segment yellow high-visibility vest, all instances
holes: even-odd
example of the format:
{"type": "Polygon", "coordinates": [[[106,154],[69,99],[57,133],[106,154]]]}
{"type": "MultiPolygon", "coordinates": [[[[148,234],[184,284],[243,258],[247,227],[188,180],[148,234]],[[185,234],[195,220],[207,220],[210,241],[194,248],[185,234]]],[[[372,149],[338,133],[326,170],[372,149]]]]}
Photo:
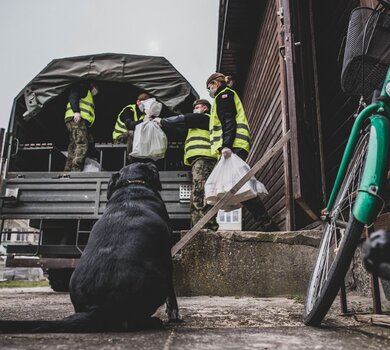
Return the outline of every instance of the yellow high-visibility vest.
{"type": "Polygon", "coordinates": [[[217,114],[217,108],[215,100],[221,94],[227,91],[231,91],[234,95],[234,100],[237,113],[236,116],[236,121],[237,125],[236,134],[232,147],[235,148],[243,149],[249,153],[250,149],[250,135],[249,126],[242,103],[239,97],[236,92],[228,87],[225,88],[215,96],[214,102],[212,108],[210,120],[210,134],[211,150],[213,155],[220,156],[220,150],[222,147],[223,142],[222,137],[223,136],[222,127],[221,123],[217,114]]]}
{"type": "MultiPolygon", "coordinates": [[[[206,157],[217,158],[215,154],[214,156],[211,151],[210,135],[209,131],[197,128],[190,128],[188,132],[185,142],[184,151],[185,151],[184,156],[184,165],[191,165],[188,159],[195,157],[206,157]]],[[[210,114],[206,114],[209,118],[210,118],[210,114]]]]}
{"type": "Polygon", "coordinates": [[[122,114],[125,110],[126,108],[130,108],[133,111],[134,115],[134,121],[136,122],[139,120],[143,120],[144,116],[143,113],[139,118],[137,113],[136,104],[132,104],[125,106],[119,114],[117,118],[117,119],[112,136],[113,140],[115,140],[121,135],[127,132],[128,130],[125,125],[120,118],[122,114]]]}
{"type": "MultiPolygon", "coordinates": [[[[81,118],[82,118],[89,122],[90,126],[94,123],[95,117],[95,107],[92,93],[88,90],[87,96],[80,99],[79,102],[80,114],[81,118]]],[[[73,118],[74,116],[74,111],[72,110],[70,102],[69,101],[66,107],[65,117],[65,121],[69,121],[68,120],[73,118]]]]}

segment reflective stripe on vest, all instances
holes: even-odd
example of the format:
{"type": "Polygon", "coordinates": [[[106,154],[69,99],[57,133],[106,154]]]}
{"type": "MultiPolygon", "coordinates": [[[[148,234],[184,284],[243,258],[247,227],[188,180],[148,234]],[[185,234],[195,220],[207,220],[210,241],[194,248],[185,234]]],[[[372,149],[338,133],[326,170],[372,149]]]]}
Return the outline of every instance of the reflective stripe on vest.
{"type": "Polygon", "coordinates": [[[217,107],[215,101],[218,96],[223,93],[227,91],[231,91],[234,95],[234,100],[237,113],[236,116],[236,121],[237,125],[236,134],[232,147],[235,148],[243,149],[249,153],[250,147],[250,135],[249,126],[242,103],[239,97],[235,91],[227,87],[216,95],[212,108],[210,120],[210,135],[211,149],[213,154],[219,156],[220,152],[220,148],[222,148],[223,140],[222,141],[223,134],[222,127],[221,123],[217,114],[217,107]]]}
{"type": "Polygon", "coordinates": [[[115,140],[120,136],[128,131],[128,130],[125,125],[120,118],[123,112],[128,108],[132,110],[134,114],[134,121],[136,122],[139,120],[143,120],[144,116],[145,115],[141,115],[139,118],[137,114],[136,104],[131,104],[126,106],[125,106],[119,114],[117,118],[117,119],[112,136],[113,140],[115,140]]]}
{"type": "MultiPolygon", "coordinates": [[[[88,121],[90,126],[94,123],[95,117],[95,107],[92,93],[88,90],[87,96],[82,98],[79,100],[80,116],[87,121],[88,121]]],[[[72,110],[70,102],[69,101],[66,107],[65,117],[65,121],[66,121],[74,117],[74,111],[72,110]]]]}
{"type": "MultiPolygon", "coordinates": [[[[188,132],[185,142],[184,151],[185,151],[184,156],[184,165],[191,165],[188,159],[195,157],[209,157],[216,158],[216,156],[212,154],[210,146],[210,135],[209,131],[197,128],[190,128],[188,132]]],[[[206,114],[209,118],[210,118],[210,114],[206,114]]]]}

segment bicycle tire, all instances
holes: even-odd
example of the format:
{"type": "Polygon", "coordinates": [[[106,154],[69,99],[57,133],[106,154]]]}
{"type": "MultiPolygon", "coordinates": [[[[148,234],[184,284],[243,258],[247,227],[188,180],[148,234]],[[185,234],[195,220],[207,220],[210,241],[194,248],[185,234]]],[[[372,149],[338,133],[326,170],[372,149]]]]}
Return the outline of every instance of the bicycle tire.
{"type": "Polygon", "coordinates": [[[339,254],[334,263],[334,267],[329,273],[329,277],[326,285],[324,285],[322,294],[309,313],[306,313],[306,303],[305,308],[304,324],[311,326],[316,326],[320,325],[333,303],[335,299],[352,260],[354,253],[359,242],[362,231],[365,226],[353,217],[346,232],[346,237],[343,246],[339,248],[339,254]]]}
{"type": "Polygon", "coordinates": [[[312,272],[306,295],[303,320],[306,325],[313,326],[318,326],[326,315],[332,304],[339,290],[344,277],[348,270],[365,224],[358,221],[352,214],[353,203],[356,198],[356,191],[359,186],[366,159],[370,129],[369,127],[362,131],[353,155],[350,162],[333,207],[330,211],[328,223],[324,226],[324,233],[317,254],[315,266],[312,272]],[[335,254],[328,270],[330,252],[335,254]],[[348,222],[343,233],[344,228],[341,223],[348,222]],[[348,213],[348,220],[345,219],[348,213]]]}

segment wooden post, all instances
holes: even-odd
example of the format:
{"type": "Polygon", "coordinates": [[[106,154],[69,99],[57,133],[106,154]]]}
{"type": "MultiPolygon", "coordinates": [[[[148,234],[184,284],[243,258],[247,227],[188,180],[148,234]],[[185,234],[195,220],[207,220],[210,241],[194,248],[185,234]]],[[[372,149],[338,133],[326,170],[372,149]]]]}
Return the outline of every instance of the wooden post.
{"type": "Polygon", "coordinates": [[[171,254],[173,256],[187,244],[203,227],[213,216],[217,214],[218,210],[228,203],[229,201],[238,190],[253,176],[280,150],[281,150],[286,143],[290,140],[290,131],[288,131],[271,149],[266,152],[262,158],[258,161],[244,177],[239,180],[237,184],[218,201],[206,214],[202,219],[198,221],[184,237],[172,247],[171,254]]]}
{"type": "MultiPolygon", "coordinates": [[[[285,227],[286,231],[291,231],[295,226],[295,220],[292,188],[291,177],[291,161],[290,146],[287,142],[283,148],[283,158],[284,176],[285,188],[286,222],[285,227]]],[[[288,102],[286,86],[285,58],[280,51],[279,60],[279,68],[281,92],[282,125],[282,131],[284,135],[289,130],[289,124],[288,117],[289,119],[287,102],[288,102]]],[[[278,37],[279,47],[282,51],[285,46],[284,37],[284,16],[282,4],[279,0],[279,8],[277,13],[280,21],[280,32],[278,37]]]]}

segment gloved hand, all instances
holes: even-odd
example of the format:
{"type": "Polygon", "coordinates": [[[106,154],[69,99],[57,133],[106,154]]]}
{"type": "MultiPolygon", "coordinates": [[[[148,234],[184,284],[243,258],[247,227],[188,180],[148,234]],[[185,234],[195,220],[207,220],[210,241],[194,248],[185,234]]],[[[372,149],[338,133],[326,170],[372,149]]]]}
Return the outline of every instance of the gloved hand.
{"type": "Polygon", "coordinates": [[[161,118],[159,117],[157,117],[153,119],[154,122],[161,127],[161,118]]]}
{"type": "Polygon", "coordinates": [[[230,148],[224,147],[226,148],[223,148],[221,152],[223,157],[226,159],[230,157],[232,154],[232,150],[230,148]]]}
{"type": "Polygon", "coordinates": [[[74,115],[74,119],[73,117],[74,122],[78,124],[80,122],[81,118],[80,114],[79,112],[75,112],[74,115]]]}

